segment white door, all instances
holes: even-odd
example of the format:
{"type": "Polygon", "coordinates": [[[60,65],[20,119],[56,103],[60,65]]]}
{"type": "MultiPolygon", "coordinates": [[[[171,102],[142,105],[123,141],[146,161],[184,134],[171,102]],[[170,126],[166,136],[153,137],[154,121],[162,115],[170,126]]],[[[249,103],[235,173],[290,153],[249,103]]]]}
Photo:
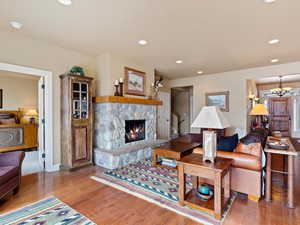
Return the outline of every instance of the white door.
{"type": "Polygon", "coordinates": [[[291,136],[295,138],[300,138],[300,96],[294,96],[290,99],[292,99],[291,103],[292,109],[292,129],[291,136]]]}
{"type": "Polygon", "coordinates": [[[157,124],[157,137],[161,139],[168,139],[170,138],[170,134],[171,108],[171,102],[170,93],[166,92],[160,92],[158,97],[163,103],[163,105],[159,106],[158,105],[157,124]]]}

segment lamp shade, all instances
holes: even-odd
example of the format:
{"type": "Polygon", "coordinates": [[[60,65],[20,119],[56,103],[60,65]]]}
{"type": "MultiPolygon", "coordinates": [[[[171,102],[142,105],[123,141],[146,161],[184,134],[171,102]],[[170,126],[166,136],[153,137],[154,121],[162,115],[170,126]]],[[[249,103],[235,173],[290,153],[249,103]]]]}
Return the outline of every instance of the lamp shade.
{"type": "Polygon", "coordinates": [[[267,109],[264,104],[255,104],[253,108],[250,113],[250,115],[269,115],[269,113],[267,109]]]}
{"type": "Polygon", "coordinates": [[[35,109],[31,109],[29,110],[24,114],[27,116],[38,116],[37,110],[35,109]]]}
{"type": "Polygon", "coordinates": [[[229,127],[230,127],[230,125],[226,118],[219,108],[220,107],[214,106],[207,106],[203,107],[198,115],[192,124],[191,127],[196,128],[206,128],[219,129],[223,129],[229,127]]]}

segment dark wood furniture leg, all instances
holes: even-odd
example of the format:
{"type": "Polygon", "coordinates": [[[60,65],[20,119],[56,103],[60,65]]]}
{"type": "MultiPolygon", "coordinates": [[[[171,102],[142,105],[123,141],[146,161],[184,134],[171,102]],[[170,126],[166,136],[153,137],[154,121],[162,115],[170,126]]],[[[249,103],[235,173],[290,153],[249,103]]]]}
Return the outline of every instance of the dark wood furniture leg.
{"type": "Polygon", "coordinates": [[[272,154],[268,152],[267,155],[267,161],[266,178],[266,201],[270,202],[271,200],[271,195],[272,179],[271,162],[271,160],[272,154]]]}
{"type": "Polygon", "coordinates": [[[192,182],[193,188],[197,190],[198,188],[198,183],[199,185],[198,181],[198,177],[196,176],[192,176],[192,182]]]}
{"type": "Polygon", "coordinates": [[[178,173],[179,189],[179,204],[182,206],[184,206],[184,202],[185,192],[186,191],[185,188],[185,178],[184,169],[182,165],[179,165],[178,168],[178,173]]]}
{"type": "Polygon", "coordinates": [[[157,165],[157,156],[154,150],[153,153],[152,165],[155,166],[157,165]]]}
{"type": "Polygon", "coordinates": [[[220,173],[216,173],[215,175],[214,192],[214,214],[216,219],[219,220],[221,219],[221,206],[222,186],[222,180],[221,175],[220,173]]]}
{"type": "Polygon", "coordinates": [[[224,197],[226,198],[230,198],[230,178],[231,174],[230,167],[227,173],[224,178],[224,197]]]}
{"type": "Polygon", "coordinates": [[[290,208],[294,208],[294,176],[294,156],[290,155],[288,157],[288,205],[286,205],[290,208]]]}

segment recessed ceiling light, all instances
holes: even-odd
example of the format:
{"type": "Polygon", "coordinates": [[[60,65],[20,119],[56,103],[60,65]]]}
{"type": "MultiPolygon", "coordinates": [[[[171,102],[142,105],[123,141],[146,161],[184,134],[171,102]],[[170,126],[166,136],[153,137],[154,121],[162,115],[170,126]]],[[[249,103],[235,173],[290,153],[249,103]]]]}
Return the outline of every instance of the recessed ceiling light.
{"type": "Polygon", "coordinates": [[[70,6],[72,4],[72,0],[58,0],[59,3],[65,5],[66,6],[70,6]]]}
{"type": "Polygon", "coordinates": [[[147,41],[145,40],[140,40],[139,39],[138,44],[142,45],[146,45],[147,43],[147,41]]]}
{"type": "Polygon", "coordinates": [[[177,60],[176,63],[179,64],[183,63],[183,61],[181,60],[177,60]]]}
{"type": "Polygon", "coordinates": [[[265,3],[272,3],[276,1],[277,0],[264,0],[265,3]]]}
{"type": "Polygon", "coordinates": [[[279,43],[279,40],[277,39],[273,39],[268,42],[270,44],[275,44],[279,43]]]}
{"type": "Polygon", "coordinates": [[[279,59],[273,59],[272,58],[271,63],[275,63],[279,62],[279,59]]]}
{"type": "Polygon", "coordinates": [[[203,71],[197,71],[198,74],[203,74],[203,71]]]}
{"type": "Polygon", "coordinates": [[[15,21],[11,21],[10,24],[14,29],[21,29],[23,25],[23,24],[20,23],[15,21]]]}

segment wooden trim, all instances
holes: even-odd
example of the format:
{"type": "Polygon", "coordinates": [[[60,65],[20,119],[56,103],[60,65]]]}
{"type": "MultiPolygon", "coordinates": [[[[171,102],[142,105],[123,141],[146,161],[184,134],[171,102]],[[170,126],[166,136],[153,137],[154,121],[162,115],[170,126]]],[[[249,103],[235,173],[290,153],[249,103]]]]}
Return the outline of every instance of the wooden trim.
{"type": "Polygon", "coordinates": [[[107,102],[116,103],[121,103],[136,104],[153,105],[161,105],[163,104],[162,101],[145,99],[133,98],[128,97],[112,96],[97,96],[93,98],[93,102],[96,103],[109,103],[107,102]]]}
{"type": "Polygon", "coordinates": [[[125,67],[124,74],[124,86],[125,94],[141,96],[145,96],[146,94],[146,79],[145,77],[146,73],[141,71],[136,70],[128,67],[125,67]],[[141,93],[140,91],[128,90],[128,72],[131,71],[135,72],[135,74],[142,77],[143,79],[143,90],[141,93]]]}
{"type": "Polygon", "coordinates": [[[3,89],[0,89],[0,109],[3,108],[3,89]]]}
{"type": "Polygon", "coordinates": [[[248,199],[252,201],[258,202],[260,199],[260,197],[251,195],[248,195],[248,199]]]}
{"type": "Polygon", "coordinates": [[[61,79],[65,77],[71,77],[77,79],[83,78],[84,80],[89,79],[89,80],[93,80],[93,78],[91,77],[78,75],[72,74],[65,73],[67,74],[63,74],[59,76],[61,79]]]}
{"type": "Polygon", "coordinates": [[[230,92],[228,91],[224,91],[226,92],[217,92],[205,93],[205,105],[208,106],[208,96],[219,95],[224,95],[226,96],[225,109],[221,109],[220,107],[221,111],[229,112],[229,96],[230,92]]]}

